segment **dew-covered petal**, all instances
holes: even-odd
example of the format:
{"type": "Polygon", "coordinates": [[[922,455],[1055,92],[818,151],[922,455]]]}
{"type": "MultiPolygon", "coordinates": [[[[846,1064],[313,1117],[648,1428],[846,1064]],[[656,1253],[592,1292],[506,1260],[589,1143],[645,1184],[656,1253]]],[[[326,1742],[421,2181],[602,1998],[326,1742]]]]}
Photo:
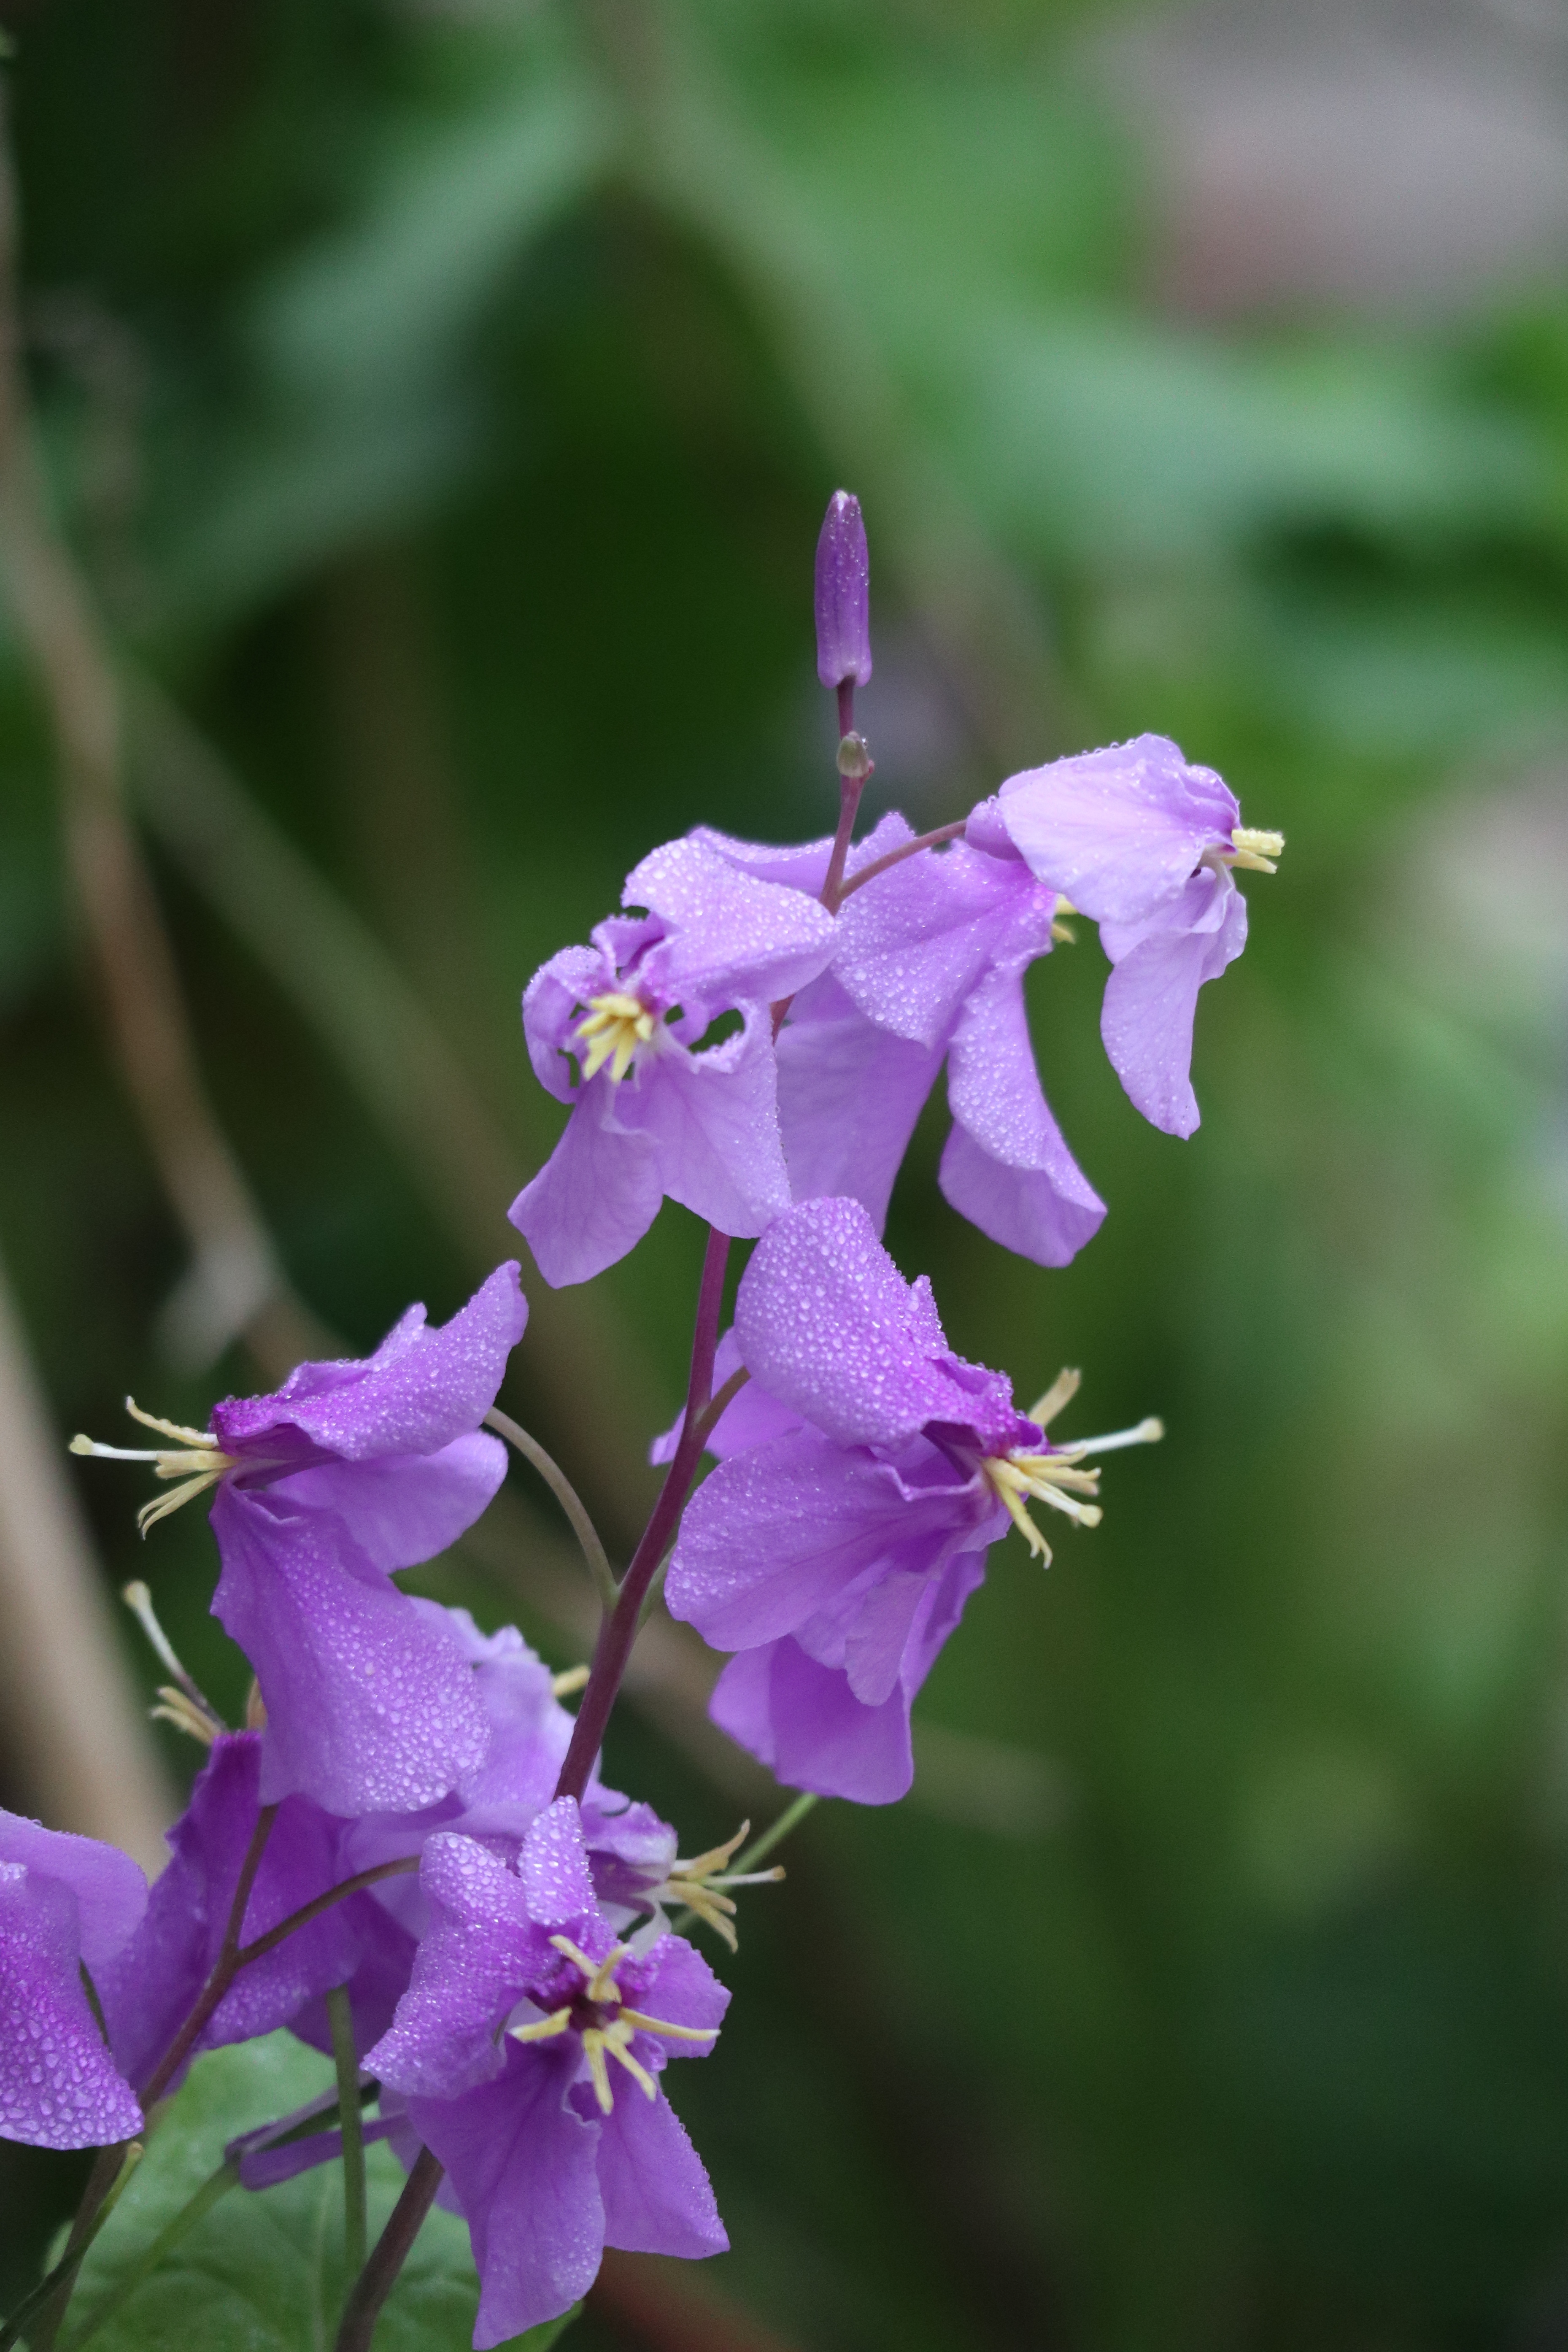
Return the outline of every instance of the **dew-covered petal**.
{"type": "Polygon", "coordinates": [[[802,987],[826,967],[835,949],[834,921],[814,895],[758,877],[692,835],[662,845],[642,860],[626,881],[623,904],[646,907],[667,925],[667,936],[647,950],[641,966],[665,1003],[713,1014],[748,1001],[772,1002],[802,987]]]}
{"type": "Polygon", "coordinates": [[[476,1429],[430,1454],[406,1454],[364,1462],[327,1461],[272,1482],[272,1493],[289,1511],[323,1511],[336,1515],[376,1569],[392,1572],[434,1559],[474,1525],[504,1481],[507,1465],[506,1448],[499,1438],[476,1429]]]}
{"type": "Polygon", "coordinates": [[[799,1203],[768,1229],[740,1283],[734,1325],[744,1363],[768,1391],[844,1444],[900,1444],[931,1419],[959,1418],[952,1385],[931,1357],[933,1314],[927,1291],[921,1304],[879,1242],[868,1212],[856,1199],[821,1198],[799,1203]]]}
{"type": "Polygon", "coordinates": [[[955,1033],[949,1058],[948,1093],[955,1124],[941,1162],[940,1186],[951,1204],[999,1244],[1045,1265],[1065,1265],[1098,1230],[1106,1210],[1073,1160],[1039,1087],[1024,1001],[1022,968],[1015,964],[992,970],[973,992],[955,1033]]]}
{"type": "MultiPolygon", "coordinates": [[[[704,2032],[717,2032],[728,2010],[731,1996],[700,1953],[680,1936],[668,1932],[634,1959],[622,1964],[617,1973],[627,2003],[650,2015],[704,2032]]],[[[672,2040],[663,2046],[666,2058],[704,2056],[710,2053],[713,2042],[672,2040]]]]}
{"type": "Polygon", "coordinates": [[[1101,940],[1114,961],[1102,1007],[1101,1034],[1109,1056],[1131,1100],[1152,1124],[1168,1133],[1187,1138],[1201,1120],[1190,1073],[1196,998],[1201,985],[1219,975],[1242,951],[1247,939],[1247,904],[1228,873],[1205,871],[1189,883],[1164,919],[1126,934],[1107,927],[1101,940]]]}
{"type": "Polygon", "coordinates": [[[684,2128],[663,2093],[649,2103],[626,2078],[616,2084],[614,2110],[602,2127],[597,2152],[598,2180],[603,2202],[605,2243],[627,2252],[698,2259],[727,2249],[729,2243],[708,2176],[684,2128]]]}
{"type": "Polygon", "coordinates": [[[574,1091],[573,1064],[567,1057],[583,1018],[583,1008],[593,996],[614,991],[617,985],[615,966],[600,947],[574,946],[559,951],[535,972],[522,996],[522,1019],[526,1043],[535,1075],[549,1092],[563,1102],[572,1102],[574,1091]]]}
{"type": "Polygon", "coordinates": [[[782,1784],[867,1804],[892,1803],[907,1793],[914,1777],[909,1702],[900,1686],[878,1707],[856,1700],[844,1671],[822,1666],[787,1636],[768,1646],[748,1651],[731,1660],[721,1675],[710,1701],[709,1715],[731,1738],[771,1769],[782,1784]]]}
{"type": "Polygon", "coordinates": [[[213,1425],[225,1450],[244,1455],[276,1428],[296,1429],[326,1453],[357,1463],[404,1454],[432,1454],[477,1426],[495,1399],[510,1349],[521,1337],[528,1315],[516,1262],[507,1262],[491,1274],[468,1302],[443,1327],[428,1327],[423,1307],[409,1308],[373,1356],[363,1360],[302,1364],[270,1397],[226,1400],[214,1409],[213,1425]]]}
{"type": "Polygon", "coordinates": [[[61,1878],[47,1877],[19,1861],[0,1861],[0,2137],[59,2150],[100,2146],[129,2138],[142,2129],[142,2107],[106,2051],[80,1979],[79,1910],[74,1889],[61,1878]]]}
{"type": "Polygon", "coordinates": [[[1206,848],[1226,847],[1240,819],[1239,803],[1214,772],[1187,763],[1173,741],[1148,733],[1122,744],[1079,754],[1013,776],[969,820],[966,837],[973,847],[1010,841],[1036,876],[1095,921],[1139,922],[1179,894],[1206,848]]]}
{"type": "Polygon", "coordinates": [[[867,1019],[828,972],[799,998],[776,1043],[779,1119],[792,1193],[796,1202],[827,1194],[858,1199],[879,1233],[885,1222],[891,1192],[914,1128],[941,1066],[943,1048],[915,1044],[867,1019]]]}
{"type": "Polygon", "coordinates": [[[0,1809],[0,1863],[24,1864],[40,1879],[55,1879],[70,1888],[78,1905],[81,1958],[94,1969],[121,1948],[141,1920],[148,1901],[148,1883],[139,1865],[116,1847],[82,1835],[49,1830],[37,1822],[0,1809]]]}
{"type": "Polygon", "coordinates": [[[495,2031],[537,1971],[555,1960],[546,1937],[531,1917],[522,1883],[500,1854],[479,1840],[444,1831],[428,1838],[419,1874],[430,1914],[430,1925],[418,1948],[411,1980],[389,2029],[366,2056],[366,2066],[398,2092],[449,2099],[501,2073],[504,2053],[495,2031]]]}
{"type": "MultiPolygon", "coordinates": [[[[748,1379],[708,1434],[704,1449],[719,1461],[800,1427],[802,1416],[773,1397],[753,1380],[748,1379]]],[[[721,1335],[716,1349],[712,1379],[715,1395],[742,1366],[738,1341],[731,1327],[721,1335]]],[[[684,1407],[669,1428],[652,1442],[649,1450],[649,1464],[661,1467],[673,1460],[685,1423],[684,1407]]]]}
{"type": "Polygon", "coordinates": [[[272,1496],[221,1486],[211,1517],[223,1566],[212,1608],[252,1663],[268,1712],[260,1794],[264,1803],[297,1791],[340,1816],[372,1811],[413,1812],[438,1801],[489,1752],[489,1727],[461,1645],[441,1614],[417,1609],[361,1552],[342,1523],[326,1513],[291,1514],[278,1508],[272,1496]]]}
{"type": "Polygon", "coordinates": [[[548,2043],[525,2048],[509,2041],[500,2075],[456,2100],[409,2099],[409,2125],[446,2168],[456,2202],[468,2222],[481,2292],[473,2344],[482,2352],[568,2310],[591,2286],[603,2255],[605,2223],[595,2164],[599,2122],[584,2122],[565,2101],[577,2062],[576,2052],[548,2043]]]}
{"type": "Polygon", "coordinates": [[[715,1648],[751,1648],[791,1631],[830,1603],[853,1581],[883,1568],[927,1568],[968,1537],[990,1510],[969,1480],[913,1488],[888,1464],[806,1429],[735,1456],[719,1465],[689,1503],[667,1580],[666,1598],[671,1615],[693,1623],[715,1648]]]}
{"type": "Polygon", "coordinates": [[[1042,956],[1049,951],[1057,893],[1038,886],[1022,866],[1000,863],[959,843],[915,856],[872,880],[847,898],[840,917],[841,941],[832,975],[867,1018],[900,1036],[931,1048],[943,1042],[970,991],[993,961],[1042,956]]]}
{"type": "Polygon", "coordinates": [[[622,1125],[616,1114],[621,1087],[603,1070],[578,1090],[570,1120],[543,1169],[521,1192],[507,1213],[511,1223],[526,1237],[543,1278],[554,1288],[589,1280],[629,1253],[652,1224],[663,1199],[658,1147],[651,1136],[622,1125]]]}

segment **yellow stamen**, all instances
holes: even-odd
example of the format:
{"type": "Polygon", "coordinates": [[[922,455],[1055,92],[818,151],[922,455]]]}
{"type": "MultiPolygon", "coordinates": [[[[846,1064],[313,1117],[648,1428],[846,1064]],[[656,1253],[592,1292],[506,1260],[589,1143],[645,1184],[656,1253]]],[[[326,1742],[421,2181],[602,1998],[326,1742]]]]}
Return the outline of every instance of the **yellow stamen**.
{"type": "Polygon", "coordinates": [[[157,1695],[160,1704],[149,1709],[149,1720],[164,1720],[210,1749],[221,1727],[183,1690],[174,1685],[160,1685],[157,1695]]]}
{"type": "Polygon", "coordinates": [[[552,2038],[567,2030],[571,2022],[571,2007],[563,2007],[536,2021],[521,2026],[513,2026],[509,2029],[510,2035],[521,2042],[532,2042],[552,2038]]]}
{"type": "Polygon", "coordinates": [[[666,1881],[652,1891],[649,1898],[655,1905],[687,1907],[711,1927],[732,1952],[739,1948],[735,1932],[730,1923],[737,1908],[723,1888],[778,1882],[785,1875],[782,1865],[738,1876],[723,1874],[723,1868],[750,1834],[749,1820],[728,1841],[689,1860],[676,1860],[666,1881]]]}
{"type": "Polygon", "coordinates": [[[1237,867],[1273,874],[1279,870],[1276,862],[1285,847],[1285,837],[1277,831],[1237,826],[1231,834],[1232,851],[1220,853],[1226,862],[1237,867]]]}
{"type": "Polygon", "coordinates": [[[602,1961],[596,1963],[577,1946],[563,1935],[555,1934],[549,1938],[553,1948],[574,1962],[589,1980],[586,1989],[586,1999],[597,2003],[608,2001],[619,2004],[621,1997],[613,1971],[630,1948],[625,1944],[616,1944],[602,1961]]]}
{"type": "Polygon", "coordinates": [[[177,1449],[124,1449],[99,1443],[79,1433],[69,1441],[69,1450],[79,1456],[151,1463],[157,1479],[182,1481],[172,1493],[142,1507],[136,1517],[139,1531],[144,1536],[153,1525],[216,1483],[237,1461],[221,1448],[214,1432],[195,1430],[146,1413],[128,1396],[124,1409],[140,1423],[177,1441],[177,1449]]]}
{"type": "MultiPolygon", "coordinates": [[[[986,1457],[981,1465],[987,1479],[1035,1554],[1050,1566],[1051,1550],[1026,1506],[1028,1500],[1042,1502],[1089,1528],[1100,1524],[1103,1516],[1098,1501],[1100,1469],[1081,1467],[1086,1456],[1163,1439],[1163,1423],[1152,1415],[1133,1428],[1073,1443],[1058,1450],[1031,1452],[1015,1449],[1003,1455],[986,1457]]],[[[1076,1392],[1081,1377],[1076,1370],[1064,1370],[1031,1410],[1029,1418],[1043,1427],[1076,1392]]]]}
{"type": "Polygon", "coordinates": [[[584,1687],[590,1678],[591,1667],[584,1664],[553,1675],[552,1682],[552,1696],[558,1700],[574,1694],[584,1687]]]}
{"type": "Polygon", "coordinates": [[[637,997],[624,992],[611,992],[588,1000],[588,1013],[575,1032],[588,1049],[582,1061],[582,1077],[587,1082],[608,1062],[612,1081],[621,1081],[632,1066],[639,1045],[651,1043],[657,1027],[655,1016],[637,997]]]}
{"type": "Polygon", "coordinates": [[[719,2029],[696,2029],[656,2019],[632,2008],[622,2008],[617,2025],[627,2025],[631,2030],[640,2030],[663,2037],[698,2041],[716,2038],[719,2029]]]}
{"type": "Polygon", "coordinates": [[[1029,1410],[1027,1417],[1043,1429],[1048,1427],[1050,1421],[1076,1394],[1081,1383],[1082,1374],[1079,1370],[1064,1369],[1040,1398],[1029,1410]]]}

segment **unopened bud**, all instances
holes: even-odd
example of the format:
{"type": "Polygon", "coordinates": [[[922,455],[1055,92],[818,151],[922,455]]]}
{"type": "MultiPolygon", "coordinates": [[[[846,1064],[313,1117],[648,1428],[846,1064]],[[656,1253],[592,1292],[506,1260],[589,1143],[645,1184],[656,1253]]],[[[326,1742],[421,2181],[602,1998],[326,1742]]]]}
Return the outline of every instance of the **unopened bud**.
{"type": "Polygon", "coordinates": [[[839,773],[847,780],[862,782],[872,772],[874,764],[864,739],[858,732],[851,732],[841,738],[837,755],[837,764],[839,773]]]}
{"type": "Polygon", "coordinates": [[[868,553],[858,499],[841,488],[831,498],[816,547],[815,596],[818,676],[823,686],[831,690],[848,681],[862,687],[873,675],[868,630],[868,553]]]}

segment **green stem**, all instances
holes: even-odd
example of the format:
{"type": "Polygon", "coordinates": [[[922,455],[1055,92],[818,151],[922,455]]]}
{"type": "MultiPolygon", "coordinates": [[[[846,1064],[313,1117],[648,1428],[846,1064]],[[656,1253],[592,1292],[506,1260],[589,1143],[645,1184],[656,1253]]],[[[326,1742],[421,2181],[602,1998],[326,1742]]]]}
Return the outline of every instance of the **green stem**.
{"type": "Polygon", "coordinates": [[[604,1609],[614,1610],[618,1587],[605,1551],[584,1506],[561,1468],[538,1441],[499,1408],[492,1408],[483,1416],[487,1424],[503,1437],[539,1472],[556,1496],[575,1534],[604,1609]]]}
{"type": "Polygon", "coordinates": [[[815,1807],[821,1801],[816,1792],[807,1791],[800,1793],[779,1817],[732,1863],[726,1866],[725,1875],[740,1875],[754,1868],[758,1863],[766,1858],[815,1807]]]}
{"type": "Polygon", "coordinates": [[[155,2271],[163,2259],[239,2180],[238,2168],[226,2159],[158,2234],[106,2300],[98,2306],[80,2331],[71,2338],[63,2352],[79,2352],[110,2318],[121,2309],[138,2285],[155,2271]]]}
{"type": "Polygon", "coordinates": [[[358,2063],[353,2039],[352,2011],[346,1984],[329,1990],[326,1999],[339,2097],[344,2183],[345,2258],[348,2277],[356,2278],[364,2265],[367,2241],[365,2169],[358,2063]]]}

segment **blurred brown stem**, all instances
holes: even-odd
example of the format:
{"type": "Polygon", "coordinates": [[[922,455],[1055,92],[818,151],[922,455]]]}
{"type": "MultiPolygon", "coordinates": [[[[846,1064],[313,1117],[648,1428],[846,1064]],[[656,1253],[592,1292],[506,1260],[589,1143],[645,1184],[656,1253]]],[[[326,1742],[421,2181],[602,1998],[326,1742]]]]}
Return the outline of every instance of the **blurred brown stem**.
{"type": "Polygon", "coordinates": [[[54,522],[30,420],[21,357],[17,302],[17,208],[6,123],[0,110],[0,555],[15,613],[48,709],[58,755],[68,863],[97,967],[118,1057],[166,1192],[191,1244],[194,1267],[171,1307],[168,1336],[189,1361],[209,1360],[236,1335],[247,1332],[268,1359],[290,1362],[310,1351],[311,1328],[292,1297],[250,1192],[205,1096],[177,976],[149,875],[126,817],[122,792],[121,709],[114,666],[81,578],[54,522]]]}

